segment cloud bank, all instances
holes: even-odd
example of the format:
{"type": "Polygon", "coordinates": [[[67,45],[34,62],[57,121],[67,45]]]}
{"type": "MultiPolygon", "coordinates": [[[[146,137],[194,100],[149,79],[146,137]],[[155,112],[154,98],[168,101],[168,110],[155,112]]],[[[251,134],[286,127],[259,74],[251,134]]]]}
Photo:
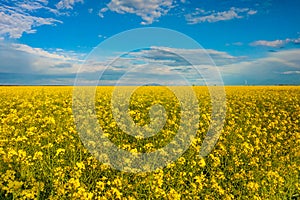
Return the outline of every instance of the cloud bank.
{"type": "MultiPolygon", "coordinates": [[[[245,57],[237,57],[224,52],[211,49],[204,50],[200,49],[185,49],[157,46],[137,51],[127,53],[116,59],[112,56],[105,61],[99,61],[87,60],[83,66],[82,73],[86,84],[95,84],[98,80],[97,72],[105,70],[100,82],[103,85],[116,84],[121,77],[127,84],[150,83],[160,82],[177,85],[186,84],[181,77],[184,77],[194,84],[205,85],[205,80],[200,75],[204,73],[206,77],[212,76],[213,78],[214,74],[206,74],[217,69],[221,74],[226,85],[241,85],[247,80],[248,84],[258,84],[262,85],[277,84],[300,84],[300,49],[292,49],[269,53],[263,57],[253,59],[245,57]],[[182,57],[177,55],[182,55],[189,60],[193,60],[194,66],[182,57]],[[208,55],[216,65],[207,60],[208,55]]],[[[0,84],[73,84],[78,70],[84,62],[84,55],[58,50],[46,50],[39,48],[33,48],[27,45],[21,44],[12,44],[0,43],[0,80],[0,84]]]]}

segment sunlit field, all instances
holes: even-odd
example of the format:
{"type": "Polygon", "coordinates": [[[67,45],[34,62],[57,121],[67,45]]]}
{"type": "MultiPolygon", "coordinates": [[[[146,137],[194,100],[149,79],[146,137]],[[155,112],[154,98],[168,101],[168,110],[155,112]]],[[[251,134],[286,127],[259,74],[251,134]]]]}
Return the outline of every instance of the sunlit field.
{"type": "MultiPolygon", "coordinates": [[[[300,87],[292,86],[244,86],[242,87],[226,87],[227,109],[224,128],[214,149],[209,155],[203,158],[199,156],[201,145],[209,127],[211,106],[209,93],[206,87],[194,87],[199,103],[200,112],[199,121],[199,127],[196,137],[187,151],[173,163],[155,171],[146,173],[129,173],[117,170],[98,161],[84,146],[80,139],[75,126],[72,110],[72,87],[0,87],[0,199],[173,199],[300,199],[300,87]]],[[[163,128],[154,136],[146,139],[136,138],[125,133],[119,128],[113,117],[110,104],[111,94],[113,87],[98,87],[96,96],[95,105],[99,123],[107,137],[120,148],[134,152],[150,152],[162,147],[170,142],[178,130],[180,123],[180,104],[172,92],[165,87],[140,87],[131,97],[129,113],[135,123],[142,126],[150,122],[148,112],[151,105],[159,103],[165,107],[168,118],[163,128]]]]}

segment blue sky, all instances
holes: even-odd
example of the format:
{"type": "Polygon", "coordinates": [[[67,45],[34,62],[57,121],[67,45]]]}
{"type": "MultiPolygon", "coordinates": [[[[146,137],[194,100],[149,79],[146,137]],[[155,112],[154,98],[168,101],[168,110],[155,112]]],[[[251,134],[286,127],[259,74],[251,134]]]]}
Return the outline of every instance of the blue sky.
{"type": "MultiPolygon", "coordinates": [[[[176,80],[173,72],[180,73],[184,76],[188,76],[194,73],[189,64],[180,60],[178,54],[194,59],[203,57],[203,51],[187,47],[184,40],[173,41],[177,44],[172,47],[155,44],[149,44],[148,48],[125,53],[109,68],[104,70],[105,64],[127,45],[136,41],[120,42],[117,47],[112,47],[109,52],[108,61],[101,61],[96,68],[87,65],[95,53],[97,48],[101,48],[101,42],[106,41],[111,37],[124,31],[137,28],[157,27],[169,29],[182,33],[199,43],[216,64],[195,62],[199,69],[216,68],[220,74],[225,85],[242,85],[246,82],[255,85],[284,84],[300,84],[300,1],[288,0],[284,1],[276,0],[237,0],[233,1],[221,0],[111,0],[103,1],[81,0],[0,0],[0,84],[46,84],[73,85],[77,73],[84,73],[87,82],[95,78],[95,72],[104,72],[102,84],[115,84],[127,71],[143,66],[142,70],[135,70],[136,76],[149,78],[149,83],[161,80],[176,80]]],[[[131,79],[127,84],[134,84],[135,79],[131,79]]]]}

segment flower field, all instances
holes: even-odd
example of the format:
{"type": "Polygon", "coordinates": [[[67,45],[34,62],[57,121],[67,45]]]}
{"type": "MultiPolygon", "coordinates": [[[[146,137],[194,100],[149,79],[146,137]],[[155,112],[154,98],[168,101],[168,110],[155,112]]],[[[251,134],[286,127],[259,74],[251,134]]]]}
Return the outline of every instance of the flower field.
{"type": "MultiPolygon", "coordinates": [[[[0,199],[188,199],[300,199],[300,87],[292,86],[255,86],[225,87],[227,100],[226,105],[227,109],[224,127],[220,137],[212,152],[207,156],[203,158],[199,156],[201,145],[209,128],[211,106],[209,93],[206,87],[194,87],[199,103],[200,112],[199,125],[196,136],[187,151],[178,159],[165,167],[152,172],[132,173],[120,171],[98,161],[85,147],[81,141],[75,125],[72,109],[72,101],[73,87],[40,86],[32,87],[12,87],[0,87],[0,199]]],[[[148,113],[151,105],[158,103],[164,106],[168,118],[164,126],[156,135],[145,139],[128,135],[119,128],[113,117],[110,105],[111,94],[114,87],[98,87],[96,96],[95,105],[99,123],[107,137],[120,148],[132,152],[152,152],[168,144],[176,134],[180,125],[180,104],[172,92],[164,87],[148,86],[139,88],[131,97],[129,113],[135,123],[141,126],[148,124],[150,118],[148,113]]]]}

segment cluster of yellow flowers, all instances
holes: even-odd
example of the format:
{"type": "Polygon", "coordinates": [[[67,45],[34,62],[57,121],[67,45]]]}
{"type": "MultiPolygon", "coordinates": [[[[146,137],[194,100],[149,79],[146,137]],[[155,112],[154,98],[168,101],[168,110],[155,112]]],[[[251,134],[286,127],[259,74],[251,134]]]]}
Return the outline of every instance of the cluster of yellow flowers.
{"type": "MultiPolygon", "coordinates": [[[[72,110],[72,87],[0,87],[0,199],[188,199],[295,199],[300,198],[300,87],[271,86],[255,87],[226,87],[227,103],[226,120],[220,137],[213,151],[206,157],[199,157],[200,149],[210,124],[211,114],[211,105],[209,92],[206,87],[193,87],[199,101],[199,128],[196,135],[189,148],[179,159],[165,167],[152,172],[130,173],[116,170],[105,164],[100,162],[86,149],[81,141],[75,125],[72,110]]],[[[167,145],[173,139],[180,127],[180,103],[174,94],[165,87],[140,87],[132,96],[128,112],[135,123],[141,126],[150,123],[149,111],[151,106],[157,103],[161,104],[166,110],[167,118],[165,125],[155,136],[147,138],[134,137],[123,132],[114,118],[111,106],[111,101],[113,87],[98,87],[95,101],[95,105],[99,123],[106,136],[121,149],[133,152],[152,152],[167,145]]]]}

